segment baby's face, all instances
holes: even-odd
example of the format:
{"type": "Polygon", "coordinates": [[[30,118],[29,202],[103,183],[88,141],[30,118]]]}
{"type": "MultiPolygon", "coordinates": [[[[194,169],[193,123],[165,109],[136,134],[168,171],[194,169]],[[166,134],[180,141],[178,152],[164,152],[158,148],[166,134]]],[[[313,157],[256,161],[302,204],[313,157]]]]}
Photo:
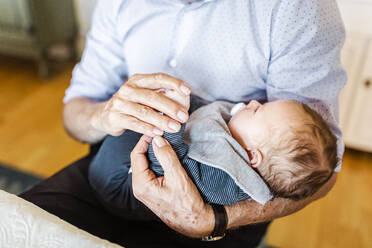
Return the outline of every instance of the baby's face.
{"type": "Polygon", "coordinates": [[[270,139],[279,138],[281,134],[285,134],[289,128],[301,125],[306,117],[300,105],[294,101],[282,100],[261,104],[253,99],[246,107],[234,115],[229,122],[228,125],[233,137],[247,150],[258,148],[262,148],[263,144],[270,143],[270,139]]]}

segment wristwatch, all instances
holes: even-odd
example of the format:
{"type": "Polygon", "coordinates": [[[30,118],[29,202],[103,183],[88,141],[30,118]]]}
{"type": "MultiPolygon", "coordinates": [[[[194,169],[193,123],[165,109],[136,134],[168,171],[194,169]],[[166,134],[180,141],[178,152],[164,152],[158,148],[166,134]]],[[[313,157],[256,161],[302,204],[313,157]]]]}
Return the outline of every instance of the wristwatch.
{"type": "Polygon", "coordinates": [[[215,223],[213,232],[209,235],[204,237],[202,237],[202,241],[216,241],[221,239],[225,237],[225,233],[227,226],[228,220],[226,211],[224,206],[222,205],[214,204],[212,203],[210,204],[213,210],[215,218],[215,223]]]}

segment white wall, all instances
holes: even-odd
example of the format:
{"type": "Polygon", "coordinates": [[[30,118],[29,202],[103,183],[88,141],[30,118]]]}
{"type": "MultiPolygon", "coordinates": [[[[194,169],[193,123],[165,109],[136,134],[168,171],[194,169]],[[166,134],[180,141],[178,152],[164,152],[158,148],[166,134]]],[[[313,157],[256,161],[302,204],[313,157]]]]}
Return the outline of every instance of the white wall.
{"type": "Polygon", "coordinates": [[[366,34],[372,36],[372,0],[338,0],[339,7],[345,24],[346,30],[349,32],[354,32],[366,34]]]}
{"type": "Polygon", "coordinates": [[[93,11],[96,4],[97,0],[74,0],[75,7],[78,25],[79,28],[79,32],[78,49],[80,53],[83,50],[85,41],[85,36],[86,34],[89,30],[93,11]]]}

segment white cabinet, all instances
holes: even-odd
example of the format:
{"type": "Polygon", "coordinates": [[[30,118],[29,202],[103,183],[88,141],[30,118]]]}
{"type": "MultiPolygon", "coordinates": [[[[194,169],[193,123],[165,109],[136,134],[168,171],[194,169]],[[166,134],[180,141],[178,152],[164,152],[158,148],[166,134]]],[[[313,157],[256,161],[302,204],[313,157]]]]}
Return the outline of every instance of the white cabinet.
{"type": "Polygon", "coordinates": [[[343,132],[343,137],[346,147],[352,148],[365,151],[372,152],[372,21],[372,0],[337,0],[346,26],[347,36],[342,53],[342,61],[348,73],[348,83],[341,93],[340,98],[340,126],[343,132]]]}
{"type": "Polygon", "coordinates": [[[350,88],[345,88],[345,94],[340,97],[340,101],[343,101],[343,97],[348,100],[344,102],[342,107],[345,112],[343,115],[343,120],[344,126],[342,126],[344,133],[344,142],[349,147],[361,150],[372,152],[372,40],[370,40],[364,54],[361,69],[360,76],[356,75],[355,78],[350,77],[349,83],[350,88]],[[350,92],[350,96],[346,96],[349,94],[350,92]]]}
{"type": "Polygon", "coordinates": [[[353,106],[354,99],[355,97],[353,96],[356,90],[357,85],[361,79],[361,75],[363,63],[365,59],[365,52],[368,47],[368,39],[364,35],[355,33],[356,34],[348,34],[342,52],[342,62],[347,72],[348,76],[348,81],[345,87],[340,94],[340,98],[339,102],[340,106],[340,123],[341,129],[345,132],[353,106]]]}

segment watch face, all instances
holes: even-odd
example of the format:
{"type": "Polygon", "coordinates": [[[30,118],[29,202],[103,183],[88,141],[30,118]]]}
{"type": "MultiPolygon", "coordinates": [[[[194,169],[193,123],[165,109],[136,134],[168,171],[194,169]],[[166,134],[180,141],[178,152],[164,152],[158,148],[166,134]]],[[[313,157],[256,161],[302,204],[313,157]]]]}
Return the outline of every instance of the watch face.
{"type": "Polygon", "coordinates": [[[208,236],[202,237],[202,241],[217,241],[225,237],[225,232],[223,235],[219,236],[210,236],[212,235],[208,236]]]}

